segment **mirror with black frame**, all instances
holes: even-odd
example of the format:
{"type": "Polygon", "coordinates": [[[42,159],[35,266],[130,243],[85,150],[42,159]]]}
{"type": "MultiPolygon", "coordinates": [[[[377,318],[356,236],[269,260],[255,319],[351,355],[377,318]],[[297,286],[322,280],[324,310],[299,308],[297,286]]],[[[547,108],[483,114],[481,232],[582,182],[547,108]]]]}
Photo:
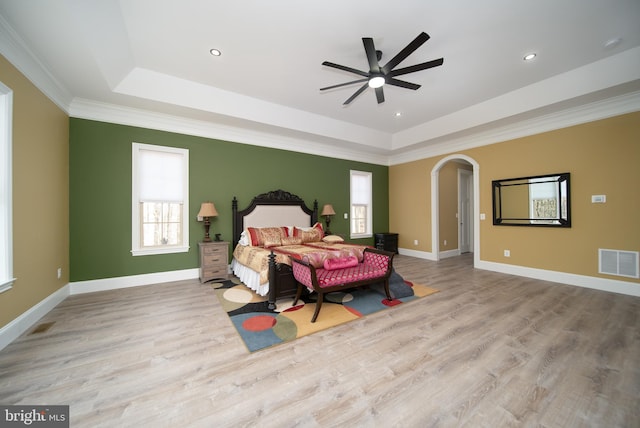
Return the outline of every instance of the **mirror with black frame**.
{"type": "Polygon", "coordinates": [[[570,192],[570,174],[566,173],[554,174],[515,178],[492,181],[493,209],[493,225],[552,227],[571,227],[570,192]]]}

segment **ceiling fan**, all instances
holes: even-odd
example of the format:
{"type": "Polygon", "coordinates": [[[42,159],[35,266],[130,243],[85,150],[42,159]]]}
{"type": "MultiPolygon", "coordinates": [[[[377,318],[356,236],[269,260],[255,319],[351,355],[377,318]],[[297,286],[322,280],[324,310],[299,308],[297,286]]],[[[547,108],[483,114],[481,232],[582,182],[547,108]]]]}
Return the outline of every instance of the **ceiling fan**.
{"type": "Polygon", "coordinates": [[[443,65],[444,59],[442,58],[398,69],[393,69],[431,37],[423,31],[410,43],[388,62],[384,66],[380,66],[379,62],[382,56],[382,52],[375,49],[374,43],[372,38],[362,38],[366,55],[369,63],[369,71],[367,72],[326,61],[321,64],[323,65],[356,74],[363,78],[348,82],[330,86],[319,89],[322,91],[337,88],[357,83],[365,82],[356,92],[342,104],[346,106],[369,87],[374,87],[378,104],[385,102],[383,89],[383,85],[386,84],[414,90],[420,89],[420,85],[397,79],[395,77],[443,65]]]}

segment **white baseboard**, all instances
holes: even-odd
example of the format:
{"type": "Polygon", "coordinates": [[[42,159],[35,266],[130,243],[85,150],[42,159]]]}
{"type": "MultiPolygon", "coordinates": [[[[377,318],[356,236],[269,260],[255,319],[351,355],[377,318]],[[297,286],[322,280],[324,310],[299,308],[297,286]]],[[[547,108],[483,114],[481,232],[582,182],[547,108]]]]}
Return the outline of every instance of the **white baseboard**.
{"type": "Polygon", "coordinates": [[[0,329],[0,351],[14,340],[31,328],[34,325],[45,315],[70,295],[70,289],[69,284],[67,284],[38,303],[0,329]]]}
{"type": "Polygon", "coordinates": [[[444,251],[440,252],[439,255],[440,259],[455,257],[460,255],[460,251],[457,249],[453,250],[444,251]]]}
{"type": "MultiPolygon", "coordinates": [[[[438,261],[432,252],[427,252],[403,248],[399,248],[397,252],[401,255],[406,255],[414,257],[419,258],[435,261],[438,261]]],[[[456,256],[460,255],[460,251],[456,249],[454,250],[444,251],[439,253],[439,258],[442,259],[456,256]]]]}
{"type": "Polygon", "coordinates": [[[481,261],[475,267],[481,269],[537,279],[604,291],[640,297],[640,284],[626,281],[560,272],[493,262],[481,261]]]}
{"type": "Polygon", "coordinates": [[[66,285],[46,298],[0,329],[0,350],[1,350],[33,326],[45,315],[70,295],[80,294],[153,284],[199,278],[199,268],[175,271],[164,272],[94,280],[74,282],[66,285]]]}
{"type": "MultiPolygon", "coordinates": [[[[507,264],[479,260],[475,264],[475,268],[536,279],[553,282],[610,292],[640,297],[640,284],[626,281],[560,272],[507,264]]],[[[399,254],[435,261],[436,260],[432,253],[399,248],[399,254]]],[[[439,258],[452,257],[452,255],[444,255],[452,252],[441,252],[439,258]]]]}
{"type": "Polygon", "coordinates": [[[400,255],[405,255],[428,260],[436,261],[436,257],[432,254],[434,253],[421,251],[402,248],[399,248],[398,251],[400,255]]]}
{"type": "Polygon", "coordinates": [[[95,292],[147,285],[160,283],[193,279],[199,277],[199,268],[163,272],[119,277],[82,281],[74,282],[70,284],[70,293],[71,295],[95,292]]]}

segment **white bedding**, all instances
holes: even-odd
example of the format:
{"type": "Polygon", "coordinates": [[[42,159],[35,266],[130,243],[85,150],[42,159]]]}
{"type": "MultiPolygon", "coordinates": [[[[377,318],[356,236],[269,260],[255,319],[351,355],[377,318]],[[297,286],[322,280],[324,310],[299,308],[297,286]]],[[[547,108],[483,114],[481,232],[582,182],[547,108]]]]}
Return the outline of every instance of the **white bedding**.
{"type": "Polygon", "coordinates": [[[268,280],[265,284],[260,285],[260,274],[257,272],[241,264],[234,258],[231,264],[234,275],[240,279],[244,284],[261,296],[266,296],[269,291],[269,284],[268,280]]]}

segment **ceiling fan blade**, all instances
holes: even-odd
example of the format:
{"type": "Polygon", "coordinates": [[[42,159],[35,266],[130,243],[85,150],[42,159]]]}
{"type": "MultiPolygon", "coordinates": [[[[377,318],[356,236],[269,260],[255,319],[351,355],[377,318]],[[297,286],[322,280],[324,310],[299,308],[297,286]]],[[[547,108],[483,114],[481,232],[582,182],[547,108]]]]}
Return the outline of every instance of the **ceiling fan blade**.
{"type": "Polygon", "coordinates": [[[349,98],[343,103],[343,105],[347,105],[350,103],[368,87],[368,83],[366,83],[361,87],[349,98]]]}
{"type": "Polygon", "coordinates": [[[322,91],[337,88],[350,85],[355,83],[359,83],[368,81],[368,78],[363,78],[365,79],[360,79],[335,85],[330,86],[321,88],[319,89],[322,91]]]}
{"type": "Polygon", "coordinates": [[[431,37],[423,31],[408,45],[403,49],[385,65],[382,68],[382,72],[387,75],[393,68],[407,58],[411,53],[417,49],[431,37]]]}
{"type": "Polygon", "coordinates": [[[363,43],[367,57],[370,69],[370,73],[380,73],[380,67],[378,63],[376,52],[373,40],[372,38],[363,38],[363,43]]]}
{"type": "Polygon", "coordinates": [[[383,91],[383,87],[379,87],[375,89],[376,96],[378,104],[383,103],[385,100],[383,91]]]}
{"type": "Polygon", "coordinates": [[[444,60],[443,58],[439,58],[441,59],[434,60],[419,64],[394,70],[389,73],[389,76],[397,76],[415,72],[435,67],[443,65],[444,60]]]}
{"type": "Polygon", "coordinates": [[[404,81],[389,77],[387,77],[386,82],[387,84],[395,86],[402,87],[408,89],[416,90],[420,88],[422,86],[420,85],[409,82],[404,81]]]}
{"type": "Polygon", "coordinates": [[[321,64],[323,65],[341,70],[360,75],[360,76],[367,77],[369,76],[369,73],[365,72],[349,67],[341,65],[326,61],[325,61],[321,64]]]}

